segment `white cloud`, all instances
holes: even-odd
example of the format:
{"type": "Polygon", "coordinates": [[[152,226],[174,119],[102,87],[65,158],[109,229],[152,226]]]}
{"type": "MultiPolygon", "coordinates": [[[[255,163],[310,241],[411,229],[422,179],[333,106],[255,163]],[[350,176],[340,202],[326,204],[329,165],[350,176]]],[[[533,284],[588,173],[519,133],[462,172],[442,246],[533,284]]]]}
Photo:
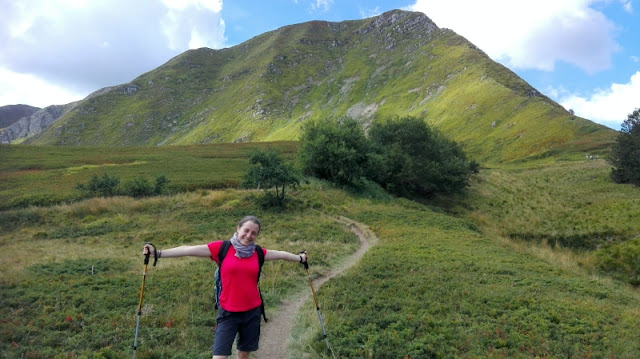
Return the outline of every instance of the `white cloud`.
{"type": "Polygon", "coordinates": [[[191,0],[187,1],[181,0],[163,0],[163,4],[167,7],[167,12],[161,21],[162,30],[168,42],[168,47],[172,50],[177,51],[202,47],[218,48],[222,47],[226,41],[224,34],[225,28],[225,24],[221,17],[220,13],[222,9],[222,1],[191,0]]]}
{"type": "Polygon", "coordinates": [[[198,9],[206,9],[210,11],[215,13],[219,13],[222,9],[223,4],[221,0],[162,0],[162,3],[168,8],[172,10],[183,11],[190,7],[194,7],[198,9]]]}
{"type": "Polygon", "coordinates": [[[640,57],[636,56],[630,56],[630,59],[635,63],[636,63],[640,62],[640,57]]]}
{"type": "Polygon", "coordinates": [[[50,83],[30,74],[22,74],[16,73],[0,68],[0,102],[2,105],[19,104],[25,104],[42,108],[53,104],[60,105],[80,100],[89,94],[71,91],[67,89],[50,83]]]}
{"type": "Polygon", "coordinates": [[[381,11],[379,6],[378,6],[373,9],[360,10],[360,14],[363,19],[372,17],[377,16],[381,14],[381,11]]]}
{"type": "Polygon", "coordinates": [[[567,94],[565,90],[560,88],[556,90],[555,94],[559,95],[558,102],[567,109],[573,109],[577,115],[607,126],[617,130],[619,130],[622,123],[635,108],[640,108],[640,70],[632,75],[629,82],[625,84],[612,84],[610,88],[597,90],[592,94],[586,97],[573,94],[567,94]]]}
{"type": "Polygon", "coordinates": [[[311,7],[313,11],[323,9],[321,10],[327,12],[332,4],[333,4],[334,0],[315,0],[315,3],[312,3],[311,7]]]}
{"type": "MultiPolygon", "coordinates": [[[[6,89],[22,88],[22,84],[10,84],[7,79],[2,79],[3,86],[0,106],[17,102],[38,106],[60,102],[60,94],[88,94],[103,87],[126,83],[141,74],[156,68],[187,49],[205,46],[219,49],[225,45],[225,25],[220,13],[222,8],[222,0],[179,0],[145,1],[116,0],[102,1],[74,0],[30,0],[26,1],[0,1],[0,70],[4,74],[11,73],[32,84],[37,81],[39,90],[48,89],[47,94],[40,92],[37,102],[27,103],[33,98],[22,91],[24,100],[15,100],[6,89]]],[[[69,102],[77,100],[77,95],[69,95],[69,102]]]]}
{"type": "Polygon", "coordinates": [[[596,72],[610,67],[612,54],[620,48],[614,40],[615,25],[602,13],[589,6],[607,0],[543,0],[523,2],[508,0],[487,0],[483,1],[463,0],[452,2],[439,2],[427,0],[417,0],[410,9],[423,12],[439,26],[449,28],[463,36],[482,49],[491,57],[515,69],[532,69],[552,71],[556,63],[560,61],[576,65],[588,72],[596,72]]]}

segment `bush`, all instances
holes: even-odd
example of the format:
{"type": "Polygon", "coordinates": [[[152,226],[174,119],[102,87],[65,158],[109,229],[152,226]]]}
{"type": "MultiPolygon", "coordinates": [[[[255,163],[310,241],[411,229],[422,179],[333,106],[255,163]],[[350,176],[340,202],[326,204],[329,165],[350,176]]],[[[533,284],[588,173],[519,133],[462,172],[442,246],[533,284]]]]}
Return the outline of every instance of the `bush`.
{"type": "Polygon", "coordinates": [[[75,188],[83,192],[89,197],[110,197],[120,195],[124,195],[138,198],[163,194],[169,182],[169,181],[163,174],[156,177],[155,185],[151,183],[144,177],[140,176],[125,183],[120,187],[120,179],[114,176],[112,177],[105,173],[101,178],[95,173],[86,184],[78,183],[75,188]]]}
{"type": "Polygon", "coordinates": [[[117,195],[119,192],[118,186],[120,182],[119,178],[115,177],[111,177],[106,173],[101,177],[94,173],[90,180],[85,184],[77,184],[75,188],[86,193],[92,197],[109,197],[117,195]]]}
{"type": "Polygon", "coordinates": [[[362,128],[354,119],[344,118],[337,121],[328,119],[308,123],[303,129],[301,137],[301,146],[298,154],[298,158],[303,174],[326,180],[343,185],[349,185],[358,181],[365,173],[370,152],[370,146],[362,128]]]}
{"type": "Polygon", "coordinates": [[[140,176],[132,180],[125,183],[123,187],[123,194],[131,197],[138,198],[145,197],[153,195],[155,191],[155,187],[145,178],[140,176]]]}
{"type": "Polygon", "coordinates": [[[159,195],[165,193],[167,186],[170,182],[164,175],[160,175],[156,177],[156,181],[153,193],[156,195],[159,195]]]}
{"type": "Polygon", "coordinates": [[[368,133],[375,153],[371,158],[368,176],[389,191],[402,196],[427,196],[437,193],[448,194],[458,192],[467,186],[470,175],[478,172],[478,164],[474,161],[469,161],[461,147],[454,141],[447,138],[440,132],[429,127],[423,120],[412,117],[405,117],[394,121],[380,122],[375,122],[368,133]]]}

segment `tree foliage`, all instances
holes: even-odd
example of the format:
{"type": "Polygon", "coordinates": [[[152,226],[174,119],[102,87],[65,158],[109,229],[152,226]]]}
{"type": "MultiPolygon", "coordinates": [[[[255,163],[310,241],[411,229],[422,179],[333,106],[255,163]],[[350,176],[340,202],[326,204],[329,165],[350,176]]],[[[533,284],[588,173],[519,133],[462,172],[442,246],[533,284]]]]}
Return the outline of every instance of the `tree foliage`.
{"type": "Polygon", "coordinates": [[[272,188],[273,192],[272,196],[280,205],[285,199],[285,191],[287,186],[295,186],[300,183],[298,177],[292,166],[285,163],[280,156],[280,152],[275,149],[269,149],[265,151],[257,149],[251,152],[249,156],[249,161],[252,166],[245,175],[243,181],[243,186],[251,188],[262,188],[266,191],[272,188]]]}
{"type": "Polygon", "coordinates": [[[372,167],[375,171],[370,177],[392,193],[404,196],[409,196],[413,195],[426,196],[436,193],[448,194],[460,191],[468,185],[468,180],[471,174],[478,171],[478,164],[474,161],[469,161],[461,147],[456,142],[445,137],[441,132],[428,126],[423,120],[413,117],[405,117],[393,121],[375,122],[368,133],[377,158],[378,165],[372,167]]]}
{"type": "Polygon", "coordinates": [[[160,175],[156,177],[155,184],[152,184],[147,178],[140,176],[132,180],[125,183],[123,187],[122,193],[128,196],[136,198],[146,197],[156,195],[162,194],[165,188],[169,181],[164,175],[160,175]]]}
{"type": "Polygon", "coordinates": [[[608,161],[614,168],[612,169],[611,176],[614,181],[618,183],[631,183],[640,187],[640,109],[636,108],[623,123],[616,142],[613,147],[608,161]]]}
{"type": "Polygon", "coordinates": [[[299,161],[304,174],[342,184],[351,184],[359,179],[364,175],[369,153],[369,143],[361,126],[355,120],[348,118],[343,118],[338,121],[327,119],[309,123],[305,125],[301,138],[301,147],[299,151],[299,161]]]}
{"type": "Polygon", "coordinates": [[[119,188],[120,178],[113,176],[109,176],[108,174],[104,173],[102,177],[99,177],[95,172],[90,179],[86,184],[78,183],[75,187],[76,189],[86,193],[92,197],[109,197],[117,195],[119,192],[119,188]]]}
{"type": "Polygon", "coordinates": [[[299,157],[304,174],[342,184],[354,184],[362,179],[374,181],[390,192],[403,196],[427,196],[436,193],[453,193],[466,187],[471,174],[478,171],[478,164],[474,161],[469,161],[461,147],[438,131],[429,127],[423,120],[411,116],[384,122],[377,122],[372,125],[367,138],[362,127],[354,120],[345,118],[335,122],[329,119],[308,124],[303,130],[299,157]]]}

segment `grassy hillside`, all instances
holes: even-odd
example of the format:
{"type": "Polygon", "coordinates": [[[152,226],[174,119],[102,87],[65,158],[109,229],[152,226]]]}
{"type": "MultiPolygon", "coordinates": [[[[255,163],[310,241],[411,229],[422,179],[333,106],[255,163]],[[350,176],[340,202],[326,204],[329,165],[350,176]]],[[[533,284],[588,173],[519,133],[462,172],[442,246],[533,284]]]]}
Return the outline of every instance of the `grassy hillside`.
{"type": "MultiPolygon", "coordinates": [[[[130,357],[142,267],[141,247],[146,240],[163,247],[228,238],[237,219],[250,212],[260,217],[265,225],[259,241],[266,247],[294,251],[308,249],[314,276],[329,270],[356,249],[358,241],[348,228],[332,220],[331,216],[345,216],[366,225],[381,239],[354,268],[324,285],[318,293],[330,342],[338,358],[406,358],[449,357],[471,358],[600,357],[635,358],[640,356],[637,328],[640,323],[639,294],[630,284],[640,269],[609,266],[624,255],[636,256],[640,232],[640,192],[634,187],[610,183],[605,161],[554,161],[544,157],[537,161],[483,169],[464,196],[430,201],[429,205],[393,198],[372,187],[355,194],[314,180],[290,192],[292,202],[287,210],[271,212],[260,208],[255,197],[261,193],[229,189],[196,191],[139,200],[127,198],[93,199],[55,206],[7,209],[0,211],[0,309],[1,329],[0,354],[5,357],[55,358],[68,357],[130,357]]],[[[1,182],[11,196],[32,187],[54,196],[69,190],[73,183],[64,175],[77,168],[102,169],[123,178],[140,174],[130,169],[145,165],[148,171],[181,167],[165,175],[179,185],[234,183],[247,168],[247,144],[92,150],[86,148],[11,146],[0,148],[6,159],[1,182]]],[[[214,322],[211,278],[215,266],[205,259],[162,259],[148,273],[138,352],[138,358],[209,358],[214,322]]],[[[305,274],[298,264],[267,263],[261,283],[270,314],[275,315],[278,303],[298,291],[308,291],[305,274]]],[[[313,304],[307,303],[298,315],[292,352],[311,358],[327,357],[313,304]]],[[[285,153],[294,153],[295,143],[282,143],[285,153]]]]}
{"type": "Polygon", "coordinates": [[[276,143],[219,144],[196,146],[138,147],[120,147],[116,148],[31,146],[15,145],[0,145],[0,210],[15,207],[25,207],[31,205],[49,205],[78,199],[82,194],[73,188],[79,183],[86,183],[94,174],[118,177],[122,183],[140,176],[144,177],[151,181],[157,176],[163,174],[169,179],[169,192],[175,192],[187,190],[238,187],[248,164],[248,153],[255,148],[278,148],[285,158],[291,158],[297,149],[297,142],[281,142],[276,143]]]}
{"type": "MultiPolygon", "coordinates": [[[[338,358],[406,357],[611,357],[630,358],[640,356],[640,346],[635,337],[640,320],[637,292],[623,283],[597,277],[578,269],[572,270],[525,247],[518,247],[486,235],[469,220],[455,218],[431,207],[378,195],[376,199],[346,193],[321,183],[312,183],[294,191],[295,203],[288,211],[273,213],[258,209],[251,192],[209,191],[140,200],[122,198],[89,200],[71,205],[0,212],[1,278],[3,286],[0,314],[4,324],[0,351],[7,357],[124,357],[130,354],[142,267],[141,246],[146,240],[163,247],[227,238],[237,219],[248,212],[258,215],[265,225],[260,241],[266,247],[295,251],[305,248],[310,252],[314,274],[327,271],[355,248],[358,241],[347,228],[319,214],[343,215],[368,225],[381,240],[354,269],[323,286],[318,293],[329,337],[338,358]]],[[[211,277],[215,266],[205,259],[162,259],[148,274],[138,353],[139,358],[208,358],[213,324],[211,277]]],[[[296,264],[268,263],[261,284],[272,314],[278,302],[294,292],[308,290],[303,270],[296,264]]],[[[312,304],[303,306],[294,344],[309,357],[322,357],[324,344],[312,304]]]]}
{"type": "MultiPolygon", "coordinates": [[[[637,291],[623,284],[564,267],[561,262],[541,255],[531,248],[517,246],[486,235],[469,221],[456,219],[441,212],[406,201],[383,202],[349,198],[335,209],[341,214],[367,224],[380,237],[380,243],[367,254],[360,265],[323,288],[321,296],[329,334],[338,357],[357,358],[450,358],[488,358],[597,357],[632,358],[640,355],[640,346],[634,338],[640,319],[637,291]]],[[[312,341],[314,352],[324,352],[318,329],[309,334],[305,329],[314,325],[313,313],[305,313],[297,330],[301,337],[312,341]]]]}
{"type": "Polygon", "coordinates": [[[411,115],[423,118],[466,146],[471,155],[481,161],[495,163],[548,155],[560,145],[577,151],[603,150],[614,140],[614,131],[572,115],[507,69],[493,61],[475,46],[449,29],[440,29],[424,14],[401,11],[392,11],[370,19],[336,23],[317,21],[288,26],[258,36],[234,47],[220,50],[202,49],[187,51],[158,68],[140,76],[130,83],[104,90],[87,98],[44,133],[25,142],[44,145],[123,146],[244,142],[296,140],[304,123],[315,119],[348,116],[359,119],[365,127],[375,119],[411,115]],[[599,148],[585,148],[582,142],[600,142],[599,148]]]}

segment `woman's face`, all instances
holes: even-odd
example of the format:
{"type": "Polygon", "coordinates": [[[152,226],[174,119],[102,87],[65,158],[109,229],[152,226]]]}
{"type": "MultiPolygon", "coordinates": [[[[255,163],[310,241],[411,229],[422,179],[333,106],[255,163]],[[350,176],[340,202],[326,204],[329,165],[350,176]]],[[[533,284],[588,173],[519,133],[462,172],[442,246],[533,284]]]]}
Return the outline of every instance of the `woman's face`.
{"type": "Polygon", "coordinates": [[[237,227],[237,237],[239,241],[242,245],[247,246],[254,242],[258,234],[260,229],[258,225],[252,221],[248,221],[237,227]]]}

